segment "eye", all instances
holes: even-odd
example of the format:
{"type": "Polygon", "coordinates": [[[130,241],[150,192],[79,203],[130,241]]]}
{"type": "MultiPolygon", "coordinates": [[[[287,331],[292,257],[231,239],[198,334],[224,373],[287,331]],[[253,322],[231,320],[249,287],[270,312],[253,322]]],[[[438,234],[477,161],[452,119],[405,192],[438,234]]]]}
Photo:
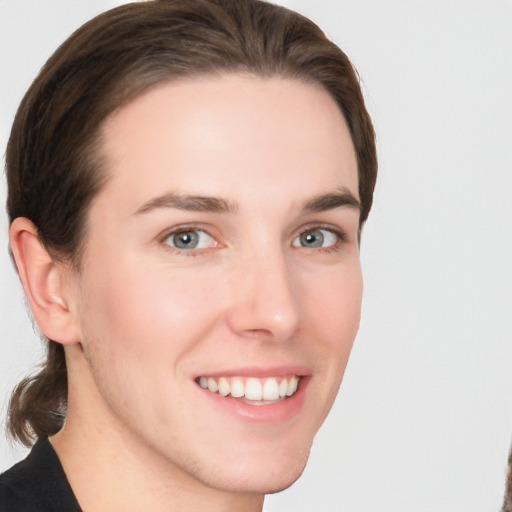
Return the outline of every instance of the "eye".
{"type": "Polygon", "coordinates": [[[176,232],[169,235],[164,241],[164,243],[180,250],[205,249],[214,246],[215,242],[214,238],[204,231],[196,229],[189,229],[177,232],[176,232]]]}
{"type": "Polygon", "coordinates": [[[340,240],[341,236],[332,231],[327,229],[315,228],[303,232],[293,240],[292,245],[294,246],[308,248],[327,248],[336,246],[340,240]]]}

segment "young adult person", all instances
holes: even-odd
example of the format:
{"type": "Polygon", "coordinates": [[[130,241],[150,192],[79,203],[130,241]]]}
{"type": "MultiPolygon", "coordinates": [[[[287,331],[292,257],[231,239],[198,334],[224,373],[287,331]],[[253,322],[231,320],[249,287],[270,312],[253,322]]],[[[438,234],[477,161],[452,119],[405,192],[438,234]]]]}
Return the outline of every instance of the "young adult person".
{"type": "Polygon", "coordinates": [[[20,383],[11,398],[9,426],[12,435],[33,448],[29,457],[0,476],[0,509],[5,510],[211,510],[261,511],[264,495],[290,486],[304,470],[314,436],[334,402],[359,324],[362,286],[359,252],[360,233],[371,207],[377,168],[373,130],[354,71],[347,57],[310,21],[287,9],[255,0],[162,0],[129,4],[104,13],[81,27],[54,53],[28,91],[16,116],[6,152],[10,248],[35,321],[48,342],[48,357],[41,373],[20,383]]]}

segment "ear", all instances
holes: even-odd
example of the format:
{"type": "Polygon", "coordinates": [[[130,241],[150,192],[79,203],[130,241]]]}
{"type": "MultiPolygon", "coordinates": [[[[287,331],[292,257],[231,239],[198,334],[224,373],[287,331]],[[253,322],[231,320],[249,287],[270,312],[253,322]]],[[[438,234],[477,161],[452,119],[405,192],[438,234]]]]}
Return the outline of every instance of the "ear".
{"type": "Polygon", "coordinates": [[[72,298],[69,287],[64,286],[74,271],[65,264],[54,261],[40,240],[38,234],[37,229],[30,220],[21,217],[15,219],[10,226],[9,233],[10,245],[22,285],[34,318],[41,331],[47,338],[66,345],[79,342],[79,333],[70,306],[72,298]]]}

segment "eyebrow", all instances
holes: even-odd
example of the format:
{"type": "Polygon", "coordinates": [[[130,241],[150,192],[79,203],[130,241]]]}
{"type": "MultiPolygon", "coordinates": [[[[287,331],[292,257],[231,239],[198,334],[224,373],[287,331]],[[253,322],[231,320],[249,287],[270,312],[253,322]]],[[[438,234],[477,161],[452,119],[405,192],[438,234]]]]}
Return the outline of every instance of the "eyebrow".
{"type": "Polygon", "coordinates": [[[305,202],[302,207],[302,211],[309,213],[315,213],[335,209],[341,207],[345,207],[354,208],[361,211],[361,203],[347,188],[341,188],[339,192],[329,193],[318,195],[305,202]]]}
{"type": "Polygon", "coordinates": [[[150,200],[140,207],[135,214],[141,214],[146,213],[155,209],[164,208],[172,208],[187,211],[218,213],[236,213],[238,206],[234,203],[225,199],[215,197],[191,195],[181,195],[173,193],[167,193],[150,200]]]}
{"type": "MultiPolygon", "coordinates": [[[[146,213],[156,209],[165,208],[172,208],[185,211],[217,213],[224,214],[230,213],[233,214],[238,211],[238,205],[234,202],[221,198],[208,196],[190,195],[184,195],[176,194],[171,192],[151,199],[135,211],[136,215],[146,213]]],[[[330,210],[342,207],[349,207],[361,210],[361,205],[358,199],[346,188],[342,188],[339,192],[329,193],[317,195],[303,203],[300,210],[306,213],[316,213],[330,210]]]]}

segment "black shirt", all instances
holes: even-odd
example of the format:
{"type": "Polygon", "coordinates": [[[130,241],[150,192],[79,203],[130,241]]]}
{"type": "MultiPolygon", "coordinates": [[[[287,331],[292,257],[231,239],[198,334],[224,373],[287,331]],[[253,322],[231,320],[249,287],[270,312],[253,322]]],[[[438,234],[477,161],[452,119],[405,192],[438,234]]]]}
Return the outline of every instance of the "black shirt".
{"type": "Polygon", "coordinates": [[[0,512],[80,512],[81,510],[70,486],[60,462],[48,439],[39,439],[27,457],[0,475],[0,512]]]}

